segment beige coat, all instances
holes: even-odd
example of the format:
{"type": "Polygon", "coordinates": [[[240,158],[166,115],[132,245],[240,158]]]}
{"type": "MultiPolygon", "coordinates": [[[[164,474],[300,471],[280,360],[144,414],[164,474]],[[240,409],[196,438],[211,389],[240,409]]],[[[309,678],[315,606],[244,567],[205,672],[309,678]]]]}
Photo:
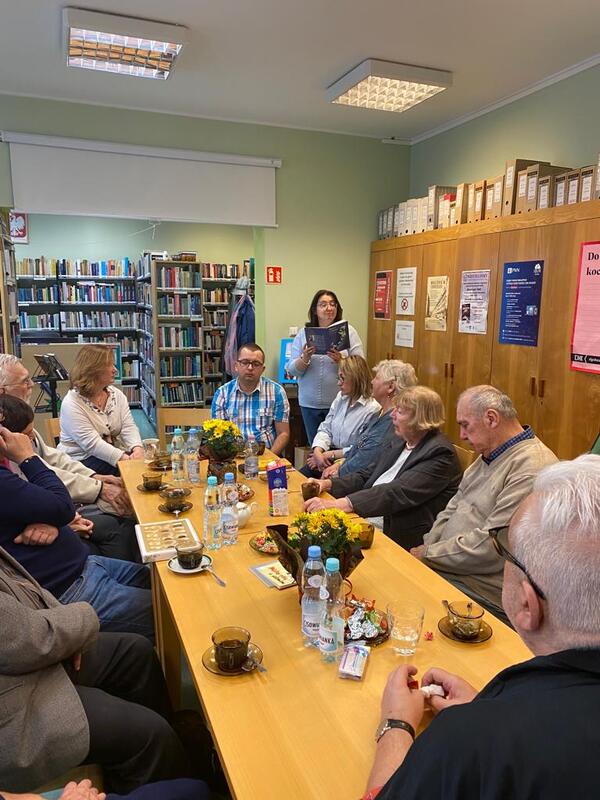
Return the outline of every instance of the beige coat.
{"type": "Polygon", "coordinates": [[[81,701],[61,662],[92,645],[98,635],[99,623],[95,612],[88,603],[61,604],[47,592],[4,550],[0,547],[0,613],[1,627],[0,648],[0,787],[10,792],[24,792],[55,778],[83,761],[89,750],[89,727],[81,701]]]}

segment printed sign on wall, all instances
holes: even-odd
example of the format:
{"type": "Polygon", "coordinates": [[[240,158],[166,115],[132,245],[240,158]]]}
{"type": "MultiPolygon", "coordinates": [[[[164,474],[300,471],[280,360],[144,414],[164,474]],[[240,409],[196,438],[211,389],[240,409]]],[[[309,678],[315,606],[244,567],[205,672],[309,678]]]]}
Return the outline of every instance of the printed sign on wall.
{"type": "Polygon", "coordinates": [[[391,319],[391,300],[392,270],[388,271],[375,272],[375,283],[373,299],[373,315],[374,319],[388,320],[391,319]]]}
{"type": "Polygon", "coordinates": [[[581,245],[579,269],[579,278],[573,325],[571,344],[571,369],[600,374],[600,242],[586,242],[581,245]]]}
{"type": "Polygon", "coordinates": [[[538,337],[544,261],[525,261],[505,263],[503,275],[502,298],[499,338],[500,344],[513,344],[527,346],[537,346],[538,337]]]}

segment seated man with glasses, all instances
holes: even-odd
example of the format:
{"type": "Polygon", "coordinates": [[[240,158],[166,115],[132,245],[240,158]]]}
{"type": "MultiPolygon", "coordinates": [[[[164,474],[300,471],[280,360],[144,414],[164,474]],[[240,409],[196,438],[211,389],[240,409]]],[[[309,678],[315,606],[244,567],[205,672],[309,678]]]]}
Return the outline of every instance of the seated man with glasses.
{"type": "Polygon", "coordinates": [[[558,459],[535,435],[531,428],[520,424],[513,403],[508,396],[493,386],[479,385],[468,389],[459,396],[457,407],[457,418],[461,439],[466,440],[480,457],[465,471],[457,492],[443,511],[438,514],[432,528],[423,538],[424,544],[412,549],[411,553],[486,608],[505,619],[501,604],[503,562],[489,540],[488,532],[494,528],[507,527],[519,503],[529,494],[535,478],[541,469],[558,459]]]}
{"type": "Polygon", "coordinates": [[[382,717],[375,759],[365,798],[383,800],[468,800],[475,797],[490,800],[590,798],[598,796],[597,764],[593,754],[600,750],[600,651],[600,456],[588,455],[544,468],[535,479],[532,494],[522,502],[507,531],[490,530],[489,535],[504,559],[503,605],[514,628],[534,654],[534,658],[499,672],[479,693],[464,680],[441,669],[431,668],[423,675],[422,685],[438,684],[444,696],[432,696],[428,701],[436,717],[412,744],[424,711],[424,693],[408,688],[408,681],[417,668],[404,664],[391,674],[381,702],[382,717]]]}
{"type": "Polygon", "coordinates": [[[249,343],[241,346],[238,351],[236,365],[237,377],[216,390],[212,403],[212,418],[228,420],[236,424],[240,429],[245,440],[253,435],[257,442],[264,442],[266,447],[278,455],[282,453],[289,439],[289,403],[283,387],[272,380],[262,377],[265,367],[265,354],[261,347],[254,343],[249,343]]]}

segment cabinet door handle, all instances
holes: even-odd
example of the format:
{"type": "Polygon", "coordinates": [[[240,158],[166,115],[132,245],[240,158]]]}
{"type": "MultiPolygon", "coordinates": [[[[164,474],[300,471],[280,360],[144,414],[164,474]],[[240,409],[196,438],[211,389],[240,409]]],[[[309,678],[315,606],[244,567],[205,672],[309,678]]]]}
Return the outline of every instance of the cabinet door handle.
{"type": "Polygon", "coordinates": [[[536,394],[536,378],[531,376],[530,381],[530,394],[533,396],[537,395],[536,394]]]}
{"type": "Polygon", "coordinates": [[[545,390],[545,385],[546,381],[543,379],[539,381],[539,385],[538,396],[540,398],[544,398],[545,390]]]}
{"type": "Polygon", "coordinates": [[[450,364],[450,378],[453,379],[454,377],[454,364],[452,361],[450,364]]]}
{"type": "Polygon", "coordinates": [[[448,378],[448,363],[445,363],[444,366],[444,377],[447,378],[448,378]]]}

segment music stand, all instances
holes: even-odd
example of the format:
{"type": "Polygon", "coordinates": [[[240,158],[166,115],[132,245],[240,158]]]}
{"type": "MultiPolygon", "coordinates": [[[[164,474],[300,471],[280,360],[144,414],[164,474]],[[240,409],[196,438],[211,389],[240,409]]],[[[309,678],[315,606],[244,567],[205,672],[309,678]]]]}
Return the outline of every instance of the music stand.
{"type": "Polygon", "coordinates": [[[68,380],[69,376],[66,369],[53,353],[48,353],[43,355],[35,354],[34,357],[38,364],[35,372],[32,378],[33,382],[40,386],[40,391],[34,405],[34,412],[50,412],[53,418],[58,417],[61,399],[57,389],[57,382],[60,380],[68,380]],[[41,402],[46,396],[50,399],[44,403],[41,402]]]}

